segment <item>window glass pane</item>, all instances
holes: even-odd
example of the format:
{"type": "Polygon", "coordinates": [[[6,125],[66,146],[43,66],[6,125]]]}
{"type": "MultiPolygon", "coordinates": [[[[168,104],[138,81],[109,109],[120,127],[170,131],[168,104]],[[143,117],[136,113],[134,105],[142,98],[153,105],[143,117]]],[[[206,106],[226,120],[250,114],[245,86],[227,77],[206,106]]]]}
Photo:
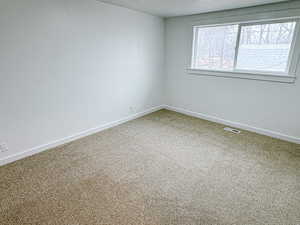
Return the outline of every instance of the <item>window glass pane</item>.
{"type": "Polygon", "coordinates": [[[248,70],[269,71],[285,72],[287,68],[288,61],[290,49],[293,37],[296,22],[286,22],[284,23],[262,24],[256,25],[242,26],[241,29],[240,45],[239,46],[237,64],[236,69],[248,70]]]}
{"type": "Polygon", "coordinates": [[[234,63],[234,59],[236,43],[237,37],[238,25],[224,25],[226,26],[206,27],[195,27],[195,35],[193,63],[193,68],[198,69],[207,69],[224,70],[228,70],[233,69],[234,63]]]}

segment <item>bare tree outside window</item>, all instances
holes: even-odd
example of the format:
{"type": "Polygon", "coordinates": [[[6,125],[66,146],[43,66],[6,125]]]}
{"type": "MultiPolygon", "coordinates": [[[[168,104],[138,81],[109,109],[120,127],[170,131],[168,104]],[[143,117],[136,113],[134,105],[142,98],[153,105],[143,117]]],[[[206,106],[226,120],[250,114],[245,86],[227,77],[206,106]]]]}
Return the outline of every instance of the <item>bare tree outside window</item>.
{"type": "Polygon", "coordinates": [[[260,71],[267,71],[286,72],[288,65],[291,46],[294,36],[296,21],[291,22],[271,22],[252,24],[239,24],[203,27],[194,27],[194,48],[192,66],[194,69],[215,70],[223,70],[228,71],[237,70],[260,71]]]}
{"type": "Polygon", "coordinates": [[[288,23],[265,24],[245,26],[242,26],[241,33],[240,43],[239,47],[237,63],[237,69],[250,70],[275,71],[279,71],[283,72],[286,70],[289,56],[290,49],[293,37],[295,26],[295,22],[286,22],[288,23]]]}
{"type": "Polygon", "coordinates": [[[230,25],[228,26],[222,26],[202,28],[197,30],[198,34],[197,35],[198,39],[197,40],[197,48],[196,48],[194,65],[198,68],[209,69],[226,69],[224,70],[232,69],[234,64],[234,59],[235,49],[238,27],[238,25],[230,25]]]}

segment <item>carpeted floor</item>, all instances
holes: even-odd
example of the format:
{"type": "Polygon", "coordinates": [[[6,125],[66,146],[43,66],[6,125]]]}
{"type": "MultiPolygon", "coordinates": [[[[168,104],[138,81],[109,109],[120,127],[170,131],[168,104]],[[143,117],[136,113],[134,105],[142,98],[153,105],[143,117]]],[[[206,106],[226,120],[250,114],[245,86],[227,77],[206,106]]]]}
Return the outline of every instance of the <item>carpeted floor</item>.
{"type": "Polygon", "coordinates": [[[165,110],[162,110],[119,126],[5,166],[0,167],[0,225],[45,225],[105,225],[171,225],[252,224],[268,224],[295,225],[300,224],[300,145],[290,143],[244,131],[240,134],[225,132],[222,125],[190,117],[165,110]]]}

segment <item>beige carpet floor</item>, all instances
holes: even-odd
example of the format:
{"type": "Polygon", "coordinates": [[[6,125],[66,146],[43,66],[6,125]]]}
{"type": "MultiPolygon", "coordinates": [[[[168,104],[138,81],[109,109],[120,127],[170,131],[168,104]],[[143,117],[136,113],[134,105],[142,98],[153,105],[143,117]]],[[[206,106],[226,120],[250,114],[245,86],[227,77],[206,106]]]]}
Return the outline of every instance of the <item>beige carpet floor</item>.
{"type": "Polygon", "coordinates": [[[290,143],[244,131],[240,135],[223,131],[223,125],[201,120],[165,110],[162,110],[122,125],[16,162],[0,168],[0,225],[26,224],[35,225],[53,224],[66,225],[141,225],[145,224],[149,225],[238,224],[267,224],[296,225],[300,224],[300,145],[290,143]]]}

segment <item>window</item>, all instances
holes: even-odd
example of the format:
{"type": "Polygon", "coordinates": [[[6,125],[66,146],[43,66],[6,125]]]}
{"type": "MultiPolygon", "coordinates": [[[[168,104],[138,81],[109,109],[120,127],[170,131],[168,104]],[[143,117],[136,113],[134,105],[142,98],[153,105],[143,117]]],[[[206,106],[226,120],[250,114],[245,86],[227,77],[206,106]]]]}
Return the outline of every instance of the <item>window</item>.
{"type": "Polygon", "coordinates": [[[287,22],[283,23],[263,24],[253,25],[249,25],[241,26],[241,34],[239,43],[237,63],[236,68],[239,69],[249,70],[270,71],[286,72],[288,64],[289,59],[289,55],[295,27],[296,22],[287,22]]]}
{"type": "Polygon", "coordinates": [[[206,27],[195,27],[195,40],[194,44],[195,46],[193,60],[193,68],[201,69],[224,70],[232,70],[234,66],[234,62],[236,43],[238,31],[238,25],[224,25],[226,26],[206,27]]]}
{"type": "Polygon", "coordinates": [[[270,21],[251,23],[243,23],[229,24],[210,26],[193,26],[194,37],[191,69],[196,70],[215,71],[237,73],[255,73],[269,75],[291,75],[291,62],[293,57],[293,45],[295,41],[296,20],[279,20],[275,21],[270,21]]]}

